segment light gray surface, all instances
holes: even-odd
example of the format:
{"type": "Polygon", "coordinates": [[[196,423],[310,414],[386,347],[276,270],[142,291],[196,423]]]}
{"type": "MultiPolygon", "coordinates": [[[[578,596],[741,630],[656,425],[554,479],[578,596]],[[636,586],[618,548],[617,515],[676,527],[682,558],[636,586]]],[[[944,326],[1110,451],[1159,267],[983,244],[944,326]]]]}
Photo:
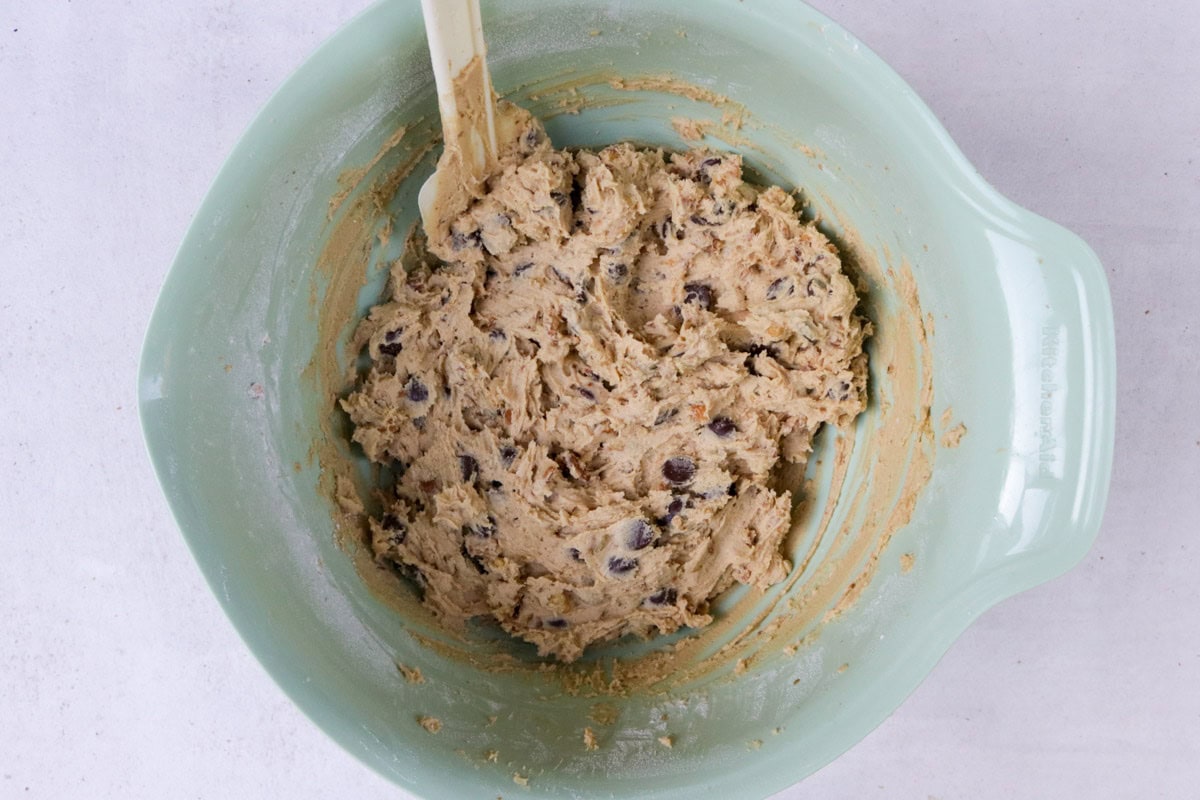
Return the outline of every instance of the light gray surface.
{"type": "MultiPolygon", "coordinates": [[[[0,2],[0,598],[0,797],[404,797],[333,744],[292,706],[245,649],[210,594],[171,520],[144,453],[135,407],[135,367],[144,327],[172,256],[212,177],[256,110],[313,48],[365,4],[360,0],[178,0],[172,3],[0,2]]],[[[816,4],[879,52],[927,101],[983,175],[1011,198],[1083,234],[1106,264],[1115,303],[1119,366],[1117,449],[1109,510],[1097,545],[1080,568],[985,614],[903,707],[853,751],[780,798],[834,798],[1195,797],[1200,785],[1200,588],[1200,258],[1200,18],[1189,0],[1133,6],[1113,3],[819,0],[816,4]]]]}

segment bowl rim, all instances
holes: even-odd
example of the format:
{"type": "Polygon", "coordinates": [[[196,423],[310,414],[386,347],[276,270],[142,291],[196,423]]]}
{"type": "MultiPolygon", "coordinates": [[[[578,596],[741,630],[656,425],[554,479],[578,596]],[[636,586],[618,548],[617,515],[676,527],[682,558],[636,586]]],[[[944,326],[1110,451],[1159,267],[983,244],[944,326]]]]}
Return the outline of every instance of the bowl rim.
{"type": "MultiPolygon", "coordinates": [[[[792,0],[765,0],[742,8],[789,28],[816,24],[827,39],[838,39],[856,61],[850,68],[866,72],[887,95],[915,140],[936,154],[942,169],[937,179],[961,193],[982,217],[991,214],[1014,222],[1019,228],[1039,230],[1038,241],[1056,240],[1074,254],[1066,267],[1078,281],[1080,302],[1090,307],[1091,381],[1082,389],[1095,413],[1095,429],[1075,488],[1089,498],[1072,528],[1060,532],[1052,546],[964,583],[943,607],[922,626],[923,636],[909,643],[894,663],[885,692],[862,693],[845,711],[859,721],[848,735],[836,736],[801,760],[784,748],[757,753],[753,793],[761,797],[786,788],[833,761],[891,715],[918,686],[968,626],[984,612],[1004,600],[1065,573],[1083,559],[1098,534],[1111,476],[1115,418],[1115,332],[1107,278],[1097,256],[1077,235],[1004,197],[977,172],[935,115],[906,82],[872,50],[831,19],[806,4],[792,0]]],[[[151,435],[156,412],[148,403],[146,378],[162,371],[153,342],[170,323],[165,308],[172,284],[178,283],[189,252],[199,246],[226,185],[241,180],[242,164],[254,156],[254,138],[280,107],[291,103],[313,75],[342,60],[354,31],[372,24],[395,0],[375,0],[326,39],[279,87],[250,122],[215,177],[172,260],[144,338],[138,372],[139,415],[148,454],[174,520],[214,595],[244,642],[280,688],[302,712],[341,747],[382,776],[418,796],[430,790],[435,765],[414,765],[414,772],[428,772],[406,780],[385,767],[385,760],[330,711],[327,700],[305,682],[302,672],[258,638],[257,622],[220,589],[219,563],[205,547],[205,532],[186,528],[181,521],[185,501],[171,473],[170,449],[151,435]]],[[[661,786],[636,792],[640,798],[686,797],[701,787],[665,789],[661,786]]],[[[738,796],[748,788],[740,770],[726,782],[703,786],[738,796]]],[[[529,796],[544,796],[533,783],[527,788],[529,796]]]]}

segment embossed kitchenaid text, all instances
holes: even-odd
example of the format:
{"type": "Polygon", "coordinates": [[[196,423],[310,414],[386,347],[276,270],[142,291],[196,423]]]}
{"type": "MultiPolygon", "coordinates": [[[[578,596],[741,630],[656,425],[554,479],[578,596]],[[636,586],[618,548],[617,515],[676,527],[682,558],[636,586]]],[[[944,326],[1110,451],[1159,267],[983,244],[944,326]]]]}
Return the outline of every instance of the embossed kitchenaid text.
{"type": "Polygon", "coordinates": [[[1060,387],[1055,381],[1056,373],[1055,369],[1059,358],[1059,328],[1051,325],[1042,325],[1040,345],[1039,373],[1040,377],[1038,477],[1055,478],[1053,466],[1057,458],[1058,443],[1054,435],[1054,414],[1055,396],[1060,387]]]}

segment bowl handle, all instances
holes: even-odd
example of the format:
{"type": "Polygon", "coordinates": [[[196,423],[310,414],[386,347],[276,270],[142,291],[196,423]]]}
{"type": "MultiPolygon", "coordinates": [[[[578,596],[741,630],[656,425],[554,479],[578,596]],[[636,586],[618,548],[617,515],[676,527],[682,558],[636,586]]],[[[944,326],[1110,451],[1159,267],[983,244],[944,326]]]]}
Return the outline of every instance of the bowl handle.
{"type": "Polygon", "coordinates": [[[1113,313],[1104,270],[1093,250],[1073,232],[1023,209],[987,232],[1001,269],[1000,280],[1012,326],[1014,406],[1012,459],[1001,510],[1021,532],[1013,549],[1027,557],[1023,571],[1030,580],[1038,583],[1063,573],[1084,557],[1098,533],[1110,478],[1114,436],[1115,360],[1113,313]]]}

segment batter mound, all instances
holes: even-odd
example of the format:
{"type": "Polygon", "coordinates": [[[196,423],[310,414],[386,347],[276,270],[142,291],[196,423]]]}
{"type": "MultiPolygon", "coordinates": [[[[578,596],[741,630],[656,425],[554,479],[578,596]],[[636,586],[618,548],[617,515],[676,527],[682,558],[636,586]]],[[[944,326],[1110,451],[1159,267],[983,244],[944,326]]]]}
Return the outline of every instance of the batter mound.
{"type": "Polygon", "coordinates": [[[865,406],[867,322],[855,314],[857,296],[830,241],[798,217],[794,198],[778,187],[760,188],[743,182],[740,157],[704,150],[670,155],[621,143],[598,152],[554,150],[536,120],[509,107],[516,131],[486,184],[434,242],[410,241],[404,264],[393,267],[390,301],[373,308],[358,333],[371,358],[370,371],[343,404],[366,455],[400,476],[383,498],[384,512],[369,522],[376,559],[415,579],[430,610],[454,629],[475,617],[492,617],[508,632],[536,644],[540,654],[574,661],[589,644],[630,633],[642,636],[710,623],[709,602],[737,582],[765,588],[783,579],[791,567],[779,550],[790,525],[793,497],[772,479],[781,463],[803,464],[822,423],[848,424],[865,406]]]}

